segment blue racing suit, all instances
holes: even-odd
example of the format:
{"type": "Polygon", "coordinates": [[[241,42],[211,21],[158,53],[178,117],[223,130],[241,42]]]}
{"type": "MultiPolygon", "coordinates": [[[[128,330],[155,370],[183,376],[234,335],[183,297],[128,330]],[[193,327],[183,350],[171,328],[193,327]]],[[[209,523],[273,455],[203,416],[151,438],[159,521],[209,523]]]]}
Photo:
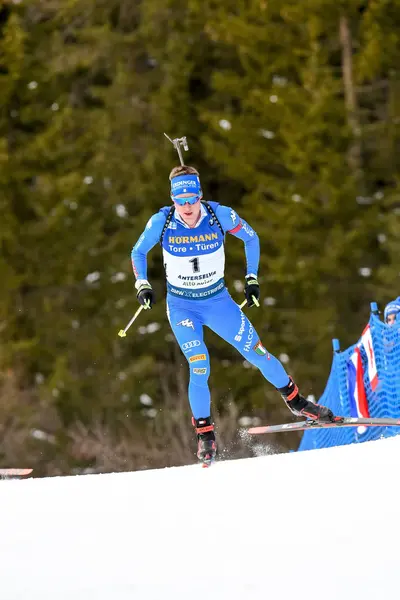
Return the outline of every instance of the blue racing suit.
{"type": "Polygon", "coordinates": [[[208,385],[210,370],[209,354],[203,338],[203,325],[208,327],[238,350],[246,360],[257,367],[268,381],[278,389],[288,385],[289,377],[280,361],[266,350],[249,320],[230,295],[224,283],[225,256],[224,251],[225,233],[230,233],[244,242],[247,268],[247,275],[257,276],[260,252],[258,235],[232,208],[211,202],[201,204],[201,215],[196,227],[190,228],[171,207],[165,207],[151,217],[131,253],[133,270],[137,280],[147,280],[147,253],[161,240],[167,284],[167,314],[173,332],[190,368],[189,401],[193,415],[196,419],[210,417],[210,393],[208,385]]]}

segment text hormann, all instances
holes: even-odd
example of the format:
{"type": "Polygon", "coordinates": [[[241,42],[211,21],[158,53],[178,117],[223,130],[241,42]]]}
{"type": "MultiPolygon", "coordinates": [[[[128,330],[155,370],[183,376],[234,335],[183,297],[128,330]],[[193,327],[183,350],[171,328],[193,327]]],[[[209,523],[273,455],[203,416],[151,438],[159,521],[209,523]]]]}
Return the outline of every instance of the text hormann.
{"type": "Polygon", "coordinates": [[[218,233],[212,233],[210,234],[199,235],[193,236],[170,236],[168,239],[170,244],[192,243],[210,241],[214,239],[218,239],[218,233]]]}

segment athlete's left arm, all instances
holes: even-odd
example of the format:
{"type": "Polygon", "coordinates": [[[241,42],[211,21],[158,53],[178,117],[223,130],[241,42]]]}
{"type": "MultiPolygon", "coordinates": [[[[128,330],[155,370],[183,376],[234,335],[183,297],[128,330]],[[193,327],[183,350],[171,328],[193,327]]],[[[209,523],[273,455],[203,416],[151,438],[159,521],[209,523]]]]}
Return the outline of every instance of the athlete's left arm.
{"type": "Polygon", "coordinates": [[[245,251],[247,267],[247,275],[251,274],[257,277],[260,257],[260,247],[258,235],[249,225],[245,220],[240,218],[238,214],[230,207],[219,205],[216,211],[216,215],[222,226],[225,232],[227,232],[242,240],[245,245],[245,251]]]}

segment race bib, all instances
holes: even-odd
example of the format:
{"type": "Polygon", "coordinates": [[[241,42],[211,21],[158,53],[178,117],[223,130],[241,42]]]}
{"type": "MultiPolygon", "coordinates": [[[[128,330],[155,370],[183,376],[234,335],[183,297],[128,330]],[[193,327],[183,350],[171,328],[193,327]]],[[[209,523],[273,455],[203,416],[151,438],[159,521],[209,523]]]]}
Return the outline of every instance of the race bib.
{"type": "Polygon", "coordinates": [[[224,246],[221,244],[216,251],[206,254],[195,256],[172,255],[163,248],[164,264],[166,271],[166,277],[169,284],[175,287],[183,289],[197,289],[209,287],[223,278],[224,276],[225,259],[224,246]]]}

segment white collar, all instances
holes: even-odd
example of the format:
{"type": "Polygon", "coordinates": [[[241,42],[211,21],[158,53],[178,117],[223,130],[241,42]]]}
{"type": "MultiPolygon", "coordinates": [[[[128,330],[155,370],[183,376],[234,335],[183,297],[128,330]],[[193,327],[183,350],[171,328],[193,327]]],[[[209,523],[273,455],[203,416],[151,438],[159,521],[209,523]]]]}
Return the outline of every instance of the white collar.
{"type": "MultiPolygon", "coordinates": [[[[208,216],[208,213],[206,209],[202,203],[201,206],[200,218],[196,225],[196,226],[192,228],[194,229],[200,225],[204,218],[208,216]]],[[[184,221],[180,216],[177,210],[175,208],[174,216],[176,221],[177,221],[182,224],[185,228],[192,229],[188,224],[184,222],[184,221]]]]}

